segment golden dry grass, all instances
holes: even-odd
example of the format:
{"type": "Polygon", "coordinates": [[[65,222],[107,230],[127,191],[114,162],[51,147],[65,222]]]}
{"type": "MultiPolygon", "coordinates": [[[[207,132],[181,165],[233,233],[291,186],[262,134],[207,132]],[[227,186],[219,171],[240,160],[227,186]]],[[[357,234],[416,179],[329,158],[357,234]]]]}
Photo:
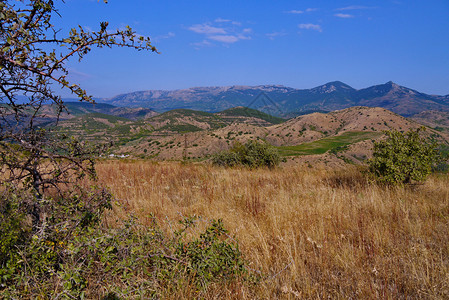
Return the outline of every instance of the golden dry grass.
{"type": "MultiPolygon", "coordinates": [[[[315,170],[299,166],[286,167],[273,170],[224,169],[205,165],[184,165],[174,162],[158,163],[140,162],[101,162],[97,167],[100,181],[109,187],[119,200],[106,222],[112,223],[114,218],[126,219],[132,212],[143,223],[150,222],[148,215],[152,212],[162,225],[167,227],[182,216],[197,214],[205,219],[222,218],[230,233],[238,239],[241,250],[250,263],[249,267],[262,273],[265,277],[257,286],[233,285],[211,287],[206,298],[243,298],[274,299],[279,298],[386,299],[409,298],[449,299],[449,176],[433,176],[424,185],[401,187],[384,187],[368,182],[357,168],[349,167],[341,171],[315,170]]],[[[189,286],[175,295],[166,295],[171,298],[190,298],[189,286]]]]}

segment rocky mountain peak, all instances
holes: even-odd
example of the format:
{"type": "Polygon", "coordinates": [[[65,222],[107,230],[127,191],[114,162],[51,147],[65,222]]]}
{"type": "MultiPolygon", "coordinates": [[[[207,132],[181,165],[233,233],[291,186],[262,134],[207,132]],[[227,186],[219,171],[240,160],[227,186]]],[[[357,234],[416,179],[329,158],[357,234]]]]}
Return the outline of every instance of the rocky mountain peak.
{"type": "Polygon", "coordinates": [[[343,83],[344,82],[337,81],[333,81],[317,87],[316,87],[310,90],[315,93],[327,94],[332,93],[338,91],[345,91],[354,90],[353,88],[348,85],[343,83]]]}

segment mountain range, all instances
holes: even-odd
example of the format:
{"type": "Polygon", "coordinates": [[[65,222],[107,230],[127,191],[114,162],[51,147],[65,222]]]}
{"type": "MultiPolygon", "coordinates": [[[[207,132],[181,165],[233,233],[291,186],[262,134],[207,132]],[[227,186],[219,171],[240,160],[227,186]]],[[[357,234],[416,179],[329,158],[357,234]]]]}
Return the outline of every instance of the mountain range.
{"type": "Polygon", "coordinates": [[[272,115],[283,117],[292,117],[313,112],[327,112],[357,106],[380,107],[384,108],[404,116],[411,116],[428,110],[449,111],[449,96],[430,95],[390,82],[358,90],[340,81],[335,81],[310,89],[298,89],[277,85],[243,86],[209,87],[197,87],[186,89],[169,91],[165,90],[153,90],[136,92],[119,95],[109,99],[102,99],[101,102],[118,106],[135,108],[139,107],[148,108],[160,112],[183,108],[208,112],[217,112],[234,107],[243,106],[263,111],[272,115]]]}

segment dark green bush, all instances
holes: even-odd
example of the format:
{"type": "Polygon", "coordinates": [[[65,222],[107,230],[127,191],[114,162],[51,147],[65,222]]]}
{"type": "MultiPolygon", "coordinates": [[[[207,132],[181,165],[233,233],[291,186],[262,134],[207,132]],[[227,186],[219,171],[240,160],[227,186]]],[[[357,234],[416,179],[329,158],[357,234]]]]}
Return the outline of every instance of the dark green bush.
{"type": "Polygon", "coordinates": [[[374,149],[373,158],[369,160],[369,170],[379,182],[391,184],[406,183],[410,183],[413,181],[424,181],[431,172],[433,167],[439,163],[440,159],[437,149],[437,144],[426,139],[420,136],[420,132],[426,129],[423,127],[416,130],[412,130],[406,133],[399,132],[394,130],[385,132],[388,139],[374,143],[374,149]]]}
{"type": "Polygon", "coordinates": [[[272,168],[278,165],[282,160],[282,159],[277,149],[267,143],[250,140],[244,144],[237,142],[227,151],[216,154],[212,159],[212,163],[216,165],[229,167],[238,166],[243,166],[251,168],[266,167],[272,168]]]}

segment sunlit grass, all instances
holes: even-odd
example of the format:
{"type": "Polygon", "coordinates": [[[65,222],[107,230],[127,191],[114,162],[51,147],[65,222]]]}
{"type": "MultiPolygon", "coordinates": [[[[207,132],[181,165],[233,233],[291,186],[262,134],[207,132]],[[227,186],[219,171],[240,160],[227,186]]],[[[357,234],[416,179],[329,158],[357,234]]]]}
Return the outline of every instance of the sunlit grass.
{"type": "MultiPolygon", "coordinates": [[[[231,235],[237,239],[252,271],[263,276],[258,285],[213,285],[204,297],[215,298],[219,290],[220,298],[272,299],[277,298],[347,298],[378,299],[416,298],[449,299],[449,181],[447,175],[433,176],[423,185],[400,187],[385,187],[369,182],[356,167],[352,167],[339,171],[315,170],[299,166],[268,170],[227,169],[203,165],[172,163],[130,162],[102,162],[97,167],[100,181],[108,186],[119,200],[105,222],[112,226],[116,219],[127,219],[132,214],[144,223],[151,223],[150,213],[154,215],[163,228],[167,229],[183,216],[197,214],[206,220],[222,218],[231,235]]],[[[192,295],[192,287],[184,286],[177,295],[192,295]]]]}

